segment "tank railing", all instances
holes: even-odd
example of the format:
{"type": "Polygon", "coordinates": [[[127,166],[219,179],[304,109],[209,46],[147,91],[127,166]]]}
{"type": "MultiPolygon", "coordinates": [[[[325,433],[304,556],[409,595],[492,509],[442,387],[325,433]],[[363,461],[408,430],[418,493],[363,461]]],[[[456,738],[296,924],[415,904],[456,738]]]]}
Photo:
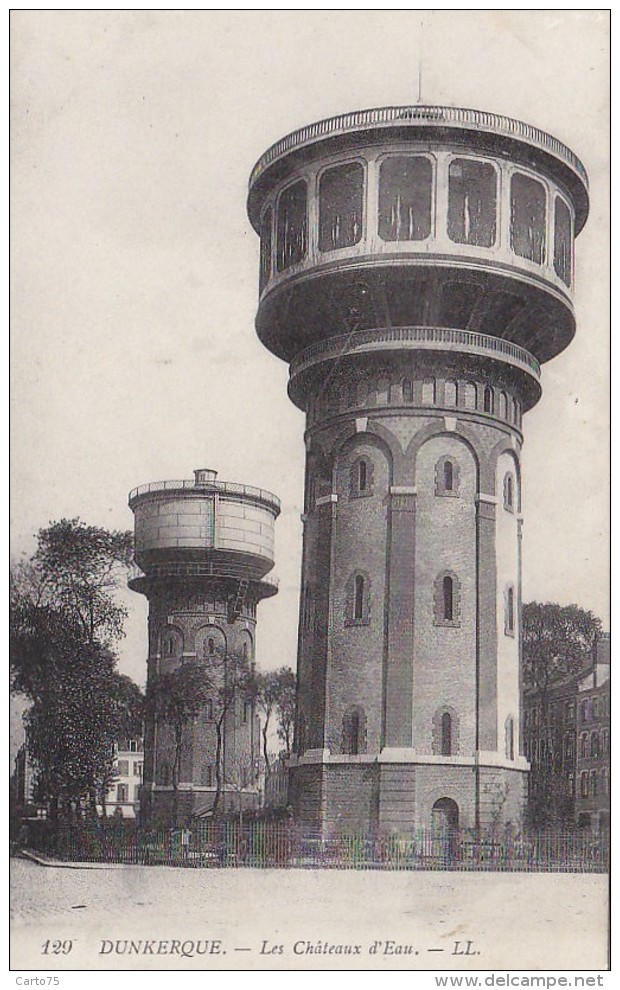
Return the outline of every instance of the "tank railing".
{"type": "Polygon", "coordinates": [[[216,563],[209,561],[167,561],[148,565],[145,571],[139,568],[135,574],[130,574],[129,581],[142,577],[154,578],[163,577],[212,577],[229,578],[233,580],[246,580],[250,582],[261,583],[277,589],[280,583],[276,576],[269,574],[260,577],[245,565],[232,563],[216,563]]]}
{"type": "Polygon", "coordinates": [[[311,345],[294,358],[290,367],[290,378],[294,377],[311,366],[319,360],[351,354],[377,345],[393,343],[438,344],[455,344],[459,346],[492,352],[509,359],[526,368],[539,379],[541,370],[538,360],[527,350],[507,340],[479,333],[457,329],[412,326],[404,327],[378,328],[366,331],[356,331],[352,336],[342,335],[311,345]]]}
{"type": "Polygon", "coordinates": [[[587,188],[588,180],[586,170],[579,158],[563,143],[543,130],[518,120],[501,115],[473,109],[425,106],[393,106],[352,112],[310,124],[289,134],[270,147],[261,157],[253,168],[250,179],[250,187],[267,167],[279,157],[308,142],[329,135],[334,135],[378,124],[402,125],[404,121],[423,123],[427,122],[460,125],[502,133],[526,141],[554,154],[576,172],[587,188]]]}
{"type": "Polygon", "coordinates": [[[172,491],[190,491],[200,494],[214,492],[258,499],[280,509],[280,500],[269,491],[243,484],[219,481],[216,480],[197,484],[194,479],[186,480],[172,480],[151,482],[134,488],[129,494],[128,500],[130,504],[136,497],[153,492],[172,491]]]}

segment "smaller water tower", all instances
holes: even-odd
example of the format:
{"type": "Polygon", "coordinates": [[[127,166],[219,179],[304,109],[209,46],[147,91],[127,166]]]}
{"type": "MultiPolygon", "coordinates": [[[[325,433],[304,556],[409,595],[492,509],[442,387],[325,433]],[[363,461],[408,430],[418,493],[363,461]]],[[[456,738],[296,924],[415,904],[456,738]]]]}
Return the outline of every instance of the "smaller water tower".
{"type": "MultiPolygon", "coordinates": [[[[274,564],[274,523],[280,511],[280,502],[272,493],[247,485],[218,481],[215,470],[197,469],[193,480],[153,482],[132,490],[128,501],[135,517],[135,572],[128,585],[148,598],[148,681],[186,665],[221,662],[222,677],[233,658],[245,657],[253,664],[257,603],[277,593],[277,583],[268,575],[274,564]]],[[[171,726],[154,718],[146,728],[142,809],[146,820],[158,825],[207,813],[214,803],[218,773],[216,768],[218,708],[215,697],[185,729],[179,769],[175,770],[176,747],[171,726]]],[[[220,769],[222,788],[220,809],[240,805],[251,808],[257,800],[256,763],[259,753],[258,724],[251,698],[240,696],[229,706],[223,723],[220,769]]]]}

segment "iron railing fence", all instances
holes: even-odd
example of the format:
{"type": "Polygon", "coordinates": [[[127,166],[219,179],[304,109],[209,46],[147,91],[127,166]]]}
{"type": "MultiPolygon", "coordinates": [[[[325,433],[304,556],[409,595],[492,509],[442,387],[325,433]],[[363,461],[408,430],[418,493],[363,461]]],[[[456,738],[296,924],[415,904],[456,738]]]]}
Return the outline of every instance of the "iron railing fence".
{"type": "Polygon", "coordinates": [[[439,832],[432,829],[418,829],[408,838],[349,833],[326,837],[292,822],[200,822],[189,828],[148,831],[122,821],[118,823],[84,822],[40,829],[30,836],[29,844],[47,855],[66,861],[198,867],[351,869],[372,870],[431,870],[527,872],[601,873],[609,869],[609,833],[593,833],[587,830],[516,833],[511,829],[487,829],[479,833],[466,829],[439,832]]]}

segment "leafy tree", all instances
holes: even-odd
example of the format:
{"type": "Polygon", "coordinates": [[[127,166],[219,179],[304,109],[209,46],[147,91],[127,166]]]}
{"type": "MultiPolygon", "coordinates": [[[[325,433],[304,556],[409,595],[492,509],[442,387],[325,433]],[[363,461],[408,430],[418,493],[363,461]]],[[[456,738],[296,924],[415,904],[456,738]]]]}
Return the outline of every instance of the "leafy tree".
{"type": "Polygon", "coordinates": [[[29,751],[38,765],[39,787],[53,809],[59,805],[78,807],[86,800],[94,810],[97,796],[113,773],[114,741],[130,717],[126,701],[132,690],[116,670],[116,658],[109,648],[112,641],[121,635],[125,609],[116,603],[114,594],[131,555],[131,535],[88,526],[76,519],[59,521],[39,531],[37,550],[31,560],[22,560],[12,566],[10,588],[10,662],[11,690],[24,694],[33,704],[26,719],[29,751]]]}
{"type": "Polygon", "coordinates": [[[540,707],[540,723],[547,747],[546,761],[537,772],[540,785],[532,806],[533,818],[536,824],[551,825],[564,816],[566,800],[561,772],[562,740],[551,721],[550,704],[555,685],[559,682],[578,675],[591,661],[596,640],[602,630],[601,622],[594,614],[575,605],[561,606],[555,603],[530,602],[523,605],[522,628],[522,656],[524,683],[526,687],[534,690],[540,707]]]}
{"type": "Polygon", "coordinates": [[[131,532],[109,531],[99,527],[88,526],[76,518],[69,520],[63,519],[39,531],[37,550],[30,564],[37,577],[37,588],[41,603],[53,603],[81,632],[85,640],[91,643],[97,640],[107,644],[123,635],[123,623],[127,613],[126,609],[115,601],[114,592],[132,560],[133,539],[131,532]]]}
{"type": "Polygon", "coordinates": [[[174,793],[174,818],[178,815],[178,788],[186,729],[205,709],[209,703],[215,732],[215,758],[216,788],[212,810],[215,815],[219,809],[224,782],[223,749],[226,719],[238,697],[253,699],[256,694],[255,675],[248,660],[244,655],[228,654],[220,650],[194,664],[184,664],[170,672],[153,676],[147,686],[146,705],[149,715],[159,722],[168,723],[173,732],[174,744],[174,762],[172,778],[174,793]]]}
{"type": "Polygon", "coordinates": [[[256,701],[262,715],[261,728],[263,756],[267,775],[271,773],[271,765],[268,748],[269,729],[271,720],[274,714],[278,722],[278,736],[289,753],[291,748],[295,709],[296,680],[294,672],[288,667],[282,667],[277,670],[256,674],[256,701]]]}
{"type": "Polygon", "coordinates": [[[172,730],[174,742],[174,758],[172,772],[172,784],[174,792],[173,816],[176,822],[178,814],[178,786],[180,779],[184,742],[185,730],[200,714],[211,696],[212,686],[206,671],[202,665],[185,664],[170,672],[153,675],[147,686],[145,710],[158,723],[167,723],[172,730]]]}

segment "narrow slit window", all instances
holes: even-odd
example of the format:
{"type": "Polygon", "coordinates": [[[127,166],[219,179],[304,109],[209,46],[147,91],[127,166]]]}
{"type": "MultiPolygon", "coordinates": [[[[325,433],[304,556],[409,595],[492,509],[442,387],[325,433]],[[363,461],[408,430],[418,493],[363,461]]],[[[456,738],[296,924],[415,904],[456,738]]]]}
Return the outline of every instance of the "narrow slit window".
{"type": "Polygon", "coordinates": [[[452,621],[454,616],[454,596],[453,579],[449,576],[443,577],[443,616],[445,620],[452,621]]]}
{"type": "Polygon", "coordinates": [[[358,487],[360,492],[366,491],[367,485],[367,464],[365,460],[360,460],[358,467],[358,487]]]}
{"type": "Polygon", "coordinates": [[[445,491],[453,491],[454,477],[454,471],[452,461],[446,460],[443,465],[444,479],[443,477],[445,491]]]}
{"type": "Polygon", "coordinates": [[[514,633],[515,618],[514,599],[514,590],[512,586],[507,589],[506,598],[506,631],[509,635],[514,633]]]}
{"type": "Polygon", "coordinates": [[[494,410],[494,399],[493,390],[490,386],[486,386],[484,390],[484,412],[493,414],[494,410]]]}
{"type": "Polygon", "coordinates": [[[364,615],[364,578],[360,575],[355,576],[354,593],[354,619],[363,619],[364,615]]]}
{"type": "Polygon", "coordinates": [[[441,723],[441,755],[452,755],[452,718],[450,713],[446,712],[442,714],[441,723]]]}

